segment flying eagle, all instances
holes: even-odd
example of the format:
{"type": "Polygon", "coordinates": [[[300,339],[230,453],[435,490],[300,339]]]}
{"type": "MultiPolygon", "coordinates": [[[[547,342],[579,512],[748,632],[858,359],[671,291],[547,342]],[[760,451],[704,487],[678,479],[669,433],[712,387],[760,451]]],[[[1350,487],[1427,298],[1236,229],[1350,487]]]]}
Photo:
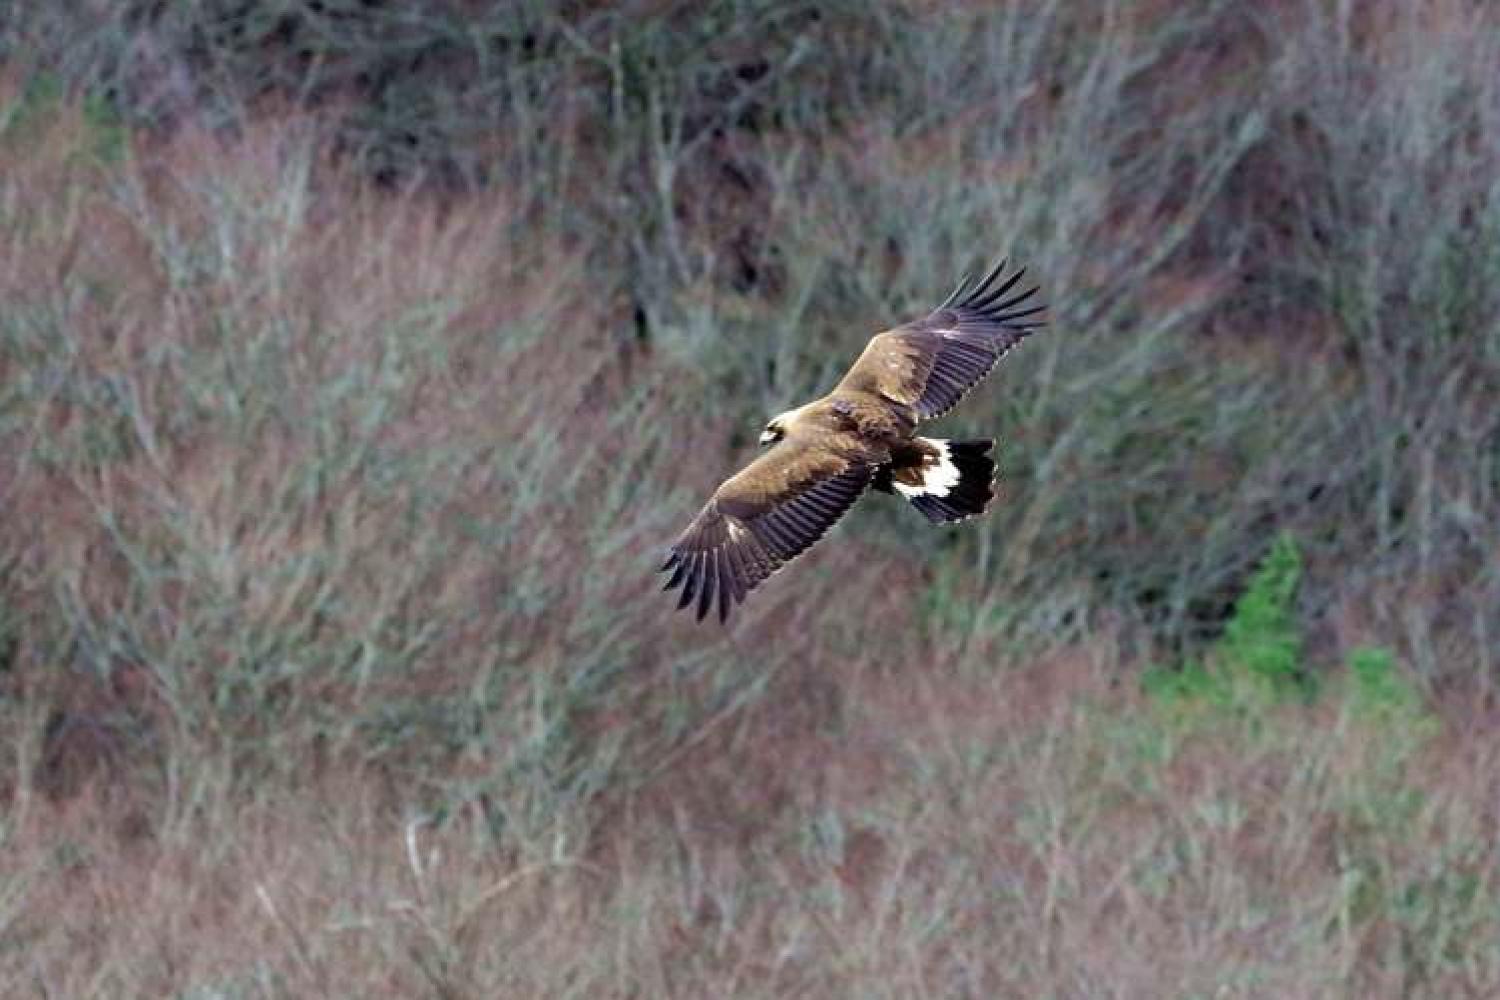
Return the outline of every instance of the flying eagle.
{"type": "Polygon", "coordinates": [[[679,610],[696,602],[700,621],[717,600],[720,620],[754,588],[821,538],[868,488],[902,494],[933,523],[955,522],[984,512],[993,496],[992,439],[953,441],[915,436],[917,422],[942,416],[987,375],[1001,357],[1044,321],[1034,318],[1047,307],[1028,303],[1039,287],[1011,293],[1025,272],[1022,268],[995,286],[1006,265],[1004,260],[978,284],[967,278],[930,315],[875,335],[851,369],[828,395],[770,419],[759,441],[770,449],[722,484],[673,546],[661,572],[672,573],[664,589],[682,588],[679,610]]]}

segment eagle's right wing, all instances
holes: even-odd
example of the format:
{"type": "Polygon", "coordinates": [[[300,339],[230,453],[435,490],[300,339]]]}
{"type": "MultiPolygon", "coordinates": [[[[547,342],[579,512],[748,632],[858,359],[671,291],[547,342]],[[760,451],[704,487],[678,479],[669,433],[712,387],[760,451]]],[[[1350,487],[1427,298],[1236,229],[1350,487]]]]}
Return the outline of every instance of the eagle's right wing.
{"type": "Polygon", "coordinates": [[[822,537],[869,486],[874,468],[806,443],[786,439],[722,484],[674,545],[661,571],[672,573],[664,589],[683,588],[678,607],[685,608],[697,599],[697,616],[701,621],[717,597],[721,622],[726,620],[732,602],[742,602],[747,593],[822,537]]]}
{"type": "Polygon", "coordinates": [[[1047,308],[1040,304],[1019,307],[1039,290],[1034,286],[1006,297],[1025,274],[1022,268],[996,287],[990,288],[1006,266],[1004,261],[976,285],[966,278],[944,302],[928,316],[874,336],[835,391],[868,391],[915,409],[919,420],[942,416],[990,372],[999,359],[1033,330],[1046,324],[1033,318],[1047,308]]]}

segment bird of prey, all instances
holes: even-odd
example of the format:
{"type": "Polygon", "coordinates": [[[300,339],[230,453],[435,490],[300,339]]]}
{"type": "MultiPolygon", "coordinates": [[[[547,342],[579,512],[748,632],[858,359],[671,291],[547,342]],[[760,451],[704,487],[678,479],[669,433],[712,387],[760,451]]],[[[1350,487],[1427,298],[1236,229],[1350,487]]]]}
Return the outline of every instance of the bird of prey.
{"type": "Polygon", "coordinates": [[[819,539],[868,488],[901,494],[934,524],[958,521],[985,512],[992,498],[995,467],[990,439],[957,441],[915,436],[918,422],[942,416],[988,374],[999,359],[1044,321],[1036,317],[1047,307],[1031,301],[1039,287],[1012,292],[1025,274],[1022,268],[996,284],[1007,264],[1003,261],[980,282],[965,278],[945,301],[927,316],[875,335],[848,373],[829,394],[770,419],[759,441],[770,449],[720,486],[670,550],[661,572],[671,572],[665,590],[682,587],[678,609],[695,606],[700,621],[717,600],[720,622],[726,621],[732,605],[819,539]]]}

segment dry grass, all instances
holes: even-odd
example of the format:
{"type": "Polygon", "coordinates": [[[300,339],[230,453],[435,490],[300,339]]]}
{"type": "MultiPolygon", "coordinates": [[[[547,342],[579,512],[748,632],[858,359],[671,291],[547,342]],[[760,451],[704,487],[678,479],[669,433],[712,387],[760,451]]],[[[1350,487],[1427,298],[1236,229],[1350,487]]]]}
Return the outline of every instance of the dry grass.
{"type": "Polygon", "coordinates": [[[853,666],[822,680],[843,692],[842,712],[755,710],[649,779],[590,843],[556,840],[545,855],[518,858],[477,807],[444,817],[393,810],[378,775],[355,771],[284,793],[209,804],[170,840],[133,834],[99,786],[65,803],[32,801],[8,830],[4,976],[49,996],[303,996],[320,994],[482,996],[1481,996],[1500,988],[1494,842],[1500,817],[1490,778],[1499,762],[1489,720],[1458,704],[1441,714],[1442,736],[1400,742],[1335,698],[1315,708],[1284,707],[1249,724],[1222,717],[1174,721],[1112,682],[1111,652],[1106,648],[960,682],[949,670],[915,667],[887,677],[853,666]]]}

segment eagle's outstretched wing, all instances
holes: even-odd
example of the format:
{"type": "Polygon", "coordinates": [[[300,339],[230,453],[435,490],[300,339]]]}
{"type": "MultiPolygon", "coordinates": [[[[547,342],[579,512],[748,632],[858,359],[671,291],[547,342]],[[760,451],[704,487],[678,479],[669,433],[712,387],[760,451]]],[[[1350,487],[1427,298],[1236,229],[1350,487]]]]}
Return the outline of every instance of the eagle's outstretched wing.
{"type": "Polygon", "coordinates": [[[1010,294],[1026,272],[1022,268],[992,288],[1007,264],[1004,260],[985,278],[976,284],[965,278],[944,303],[926,317],[876,335],[835,390],[874,392],[894,402],[914,407],[919,419],[935,418],[947,412],[974,386],[986,376],[1002,356],[1045,321],[1033,318],[1047,308],[1041,304],[1022,305],[1038,291],[1037,286],[1010,294]]]}
{"type": "Polygon", "coordinates": [[[674,544],[662,570],[672,574],[664,589],[683,586],[679,609],[697,600],[697,616],[700,621],[717,598],[721,622],[727,619],[732,602],[742,602],[747,593],[822,537],[868,487],[874,474],[873,467],[806,443],[788,440],[778,444],[723,484],[674,544]]]}

